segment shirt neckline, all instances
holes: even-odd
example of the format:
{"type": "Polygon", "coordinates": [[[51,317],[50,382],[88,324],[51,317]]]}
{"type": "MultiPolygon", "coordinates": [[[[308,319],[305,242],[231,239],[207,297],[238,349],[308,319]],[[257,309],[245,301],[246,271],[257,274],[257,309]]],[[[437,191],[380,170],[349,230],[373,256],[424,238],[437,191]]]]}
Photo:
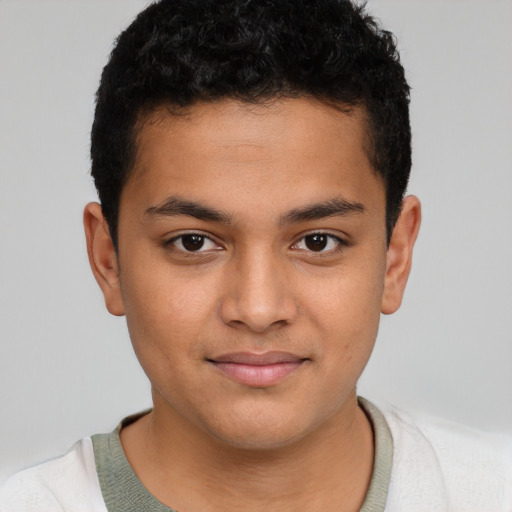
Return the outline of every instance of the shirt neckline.
{"type": "MultiPolygon", "coordinates": [[[[125,418],[114,431],[108,434],[97,434],[92,437],[97,471],[101,490],[108,512],[178,512],[159,501],[149,492],[136,475],[125,456],[120,440],[119,433],[122,428],[132,423],[150,411],[146,411],[125,418]]],[[[372,475],[365,499],[359,512],[384,512],[386,504],[391,475],[393,444],[391,433],[388,425],[383,415],[378,408],[366,399],[359,397],[357,402],[369,420],[372,427],[375,447],[372,475]]]]}

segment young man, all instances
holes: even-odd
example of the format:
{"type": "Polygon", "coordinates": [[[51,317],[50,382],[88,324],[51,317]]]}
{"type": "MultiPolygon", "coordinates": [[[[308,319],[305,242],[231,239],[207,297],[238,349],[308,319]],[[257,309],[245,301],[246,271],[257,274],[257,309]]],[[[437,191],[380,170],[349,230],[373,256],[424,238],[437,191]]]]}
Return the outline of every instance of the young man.
{"type": "Polygon", "coordinates": [[[90,264],[112,315],[126,315],[133,347],[152,385],[153,410],[123,420],[116,431],[82,440],[65,456],[15,475],[0,492],[1,511],[261,511],[503,511],[512,509],[512,448],[510,440],[485,438],[462,429],[379,409],[356,395],[356,384],[371,354],[381,315],[398,310],[411,266],[412,251],[420,223],[420,203],[414,196],[404,197],[411,164],[407,85],[391,35],[378,28],[373,19],[347,1],[163,1],[149,6],[120,37],[102,76],[92,134],[92,172],[102,203],[86,205],[84,220],[90,264]]]}

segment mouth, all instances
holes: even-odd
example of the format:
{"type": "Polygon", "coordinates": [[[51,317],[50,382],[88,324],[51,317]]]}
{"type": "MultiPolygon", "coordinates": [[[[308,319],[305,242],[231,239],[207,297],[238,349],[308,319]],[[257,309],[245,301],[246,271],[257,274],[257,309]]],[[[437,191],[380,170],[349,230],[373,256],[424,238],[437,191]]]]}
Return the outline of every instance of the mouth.
{"type": "Polygon", "coordinates": [[[247,386],[254,387],[269,387],[277,384],[294,373],[309,359],[300,357],[290,353],[273,351],[260,354],[247,352],[232,353],[219,356],[213,359],[207,359],[215,368],[229,378],[247,386]]]}

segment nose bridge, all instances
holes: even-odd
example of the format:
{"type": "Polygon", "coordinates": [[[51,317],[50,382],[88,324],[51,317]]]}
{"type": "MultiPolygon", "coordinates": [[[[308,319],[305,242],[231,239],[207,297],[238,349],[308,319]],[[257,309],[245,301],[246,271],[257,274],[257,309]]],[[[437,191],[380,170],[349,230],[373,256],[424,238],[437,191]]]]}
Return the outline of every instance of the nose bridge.
{"type": "Polygon", "coordinates": [[[234,260],[227,278],[230,282],[227,295],[224,299],[223,309],[224,321],[233,325],[243,324],[255,332],[263,332],[272,326],[288,324],[293,318],[296,312],[293,295],[286,278],[285,262],[268,244],[263,246],[248,248],[240,251],[238,256],[234,260]]]}

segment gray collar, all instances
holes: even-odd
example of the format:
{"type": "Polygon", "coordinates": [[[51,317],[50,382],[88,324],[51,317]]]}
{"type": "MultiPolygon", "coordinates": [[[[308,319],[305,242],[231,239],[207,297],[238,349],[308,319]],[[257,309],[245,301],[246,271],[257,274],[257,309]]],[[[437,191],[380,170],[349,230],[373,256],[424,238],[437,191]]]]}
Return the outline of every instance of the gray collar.
{"type": "MultiPolygon", "coordinates": [[[[135,421],[149,411],[125,418],[111,434],[99,434],[92,436],[97,471],[104,501],[109,512],[177,512],[159,501],[146,489],[134,472],[125,456],[119,436],[120,429],[135,421]]],[[[374,464],[369,488],[360,512],[384,512],[386,503],[391,473],[393,445],[391,434],[384,416],[372,403],[360,397],[358,401],[361,408],[365,413],[371,423],[374,435],[375,447],[374,464]]]]}

